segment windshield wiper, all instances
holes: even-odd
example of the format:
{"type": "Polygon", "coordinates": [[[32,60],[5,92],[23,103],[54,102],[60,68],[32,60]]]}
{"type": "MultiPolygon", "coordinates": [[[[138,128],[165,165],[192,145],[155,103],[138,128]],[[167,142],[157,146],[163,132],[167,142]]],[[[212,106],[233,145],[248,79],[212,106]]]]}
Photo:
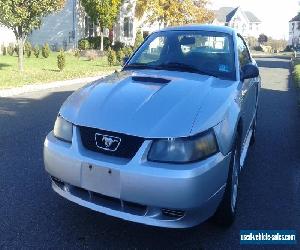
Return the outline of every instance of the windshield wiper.
{"type": "Polygon", "coordinates": [[[215,76],[213,73],[204,71],[190,65],[182,63],[174,62],[169,62],[171,63],[161,64],[157,66],[157,67],[161,69],[168,69],[181,70],[193,73],[204,74],[204,75],[215,76]]]}

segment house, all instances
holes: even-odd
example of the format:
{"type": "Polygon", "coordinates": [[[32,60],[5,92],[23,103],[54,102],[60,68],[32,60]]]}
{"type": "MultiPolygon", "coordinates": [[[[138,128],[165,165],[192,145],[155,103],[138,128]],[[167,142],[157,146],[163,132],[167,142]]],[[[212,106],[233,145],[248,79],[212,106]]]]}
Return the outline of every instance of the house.
{"type": "MultiPolygon", "coordinates": [[[[61,48],[65,50],[76,48],[79,40],[83,38],[100,36],[100,27],[92,22],[88,15],[85,13],[84,9],[81,5],[79,0],[67,0],[64,8],[60,11],[44,18],[40,29],[34,30],[29,37],[29,41],[33,44],[37,44],[41,45],[47,42],[54,51],[61,48]]],[[[120,13],[114,26],[112,32],[105,30],[105,36],[112,38],[114,42],[119,41],[128,45],[134,45],[136,32],[141,23],[134,18],[135,12],[136,0],[124,0],[120,9],[120,13]]],[[[154,25],[150,26],[143,26],[142,30],[146,36],[146,34],[155,30],[157,26],[154,25]]]]}
{"type": "MultiPolygon", "coordinates": [[[[14,35],[13,31],[5,27],[0,25],[0,47],[4,45],[4,46],[8,46],[10,42],[11,43],[16,43],[15,35],[14,35]]],[[[0,55],[2,52],[0,48],[0,50],[0,55]]]]}
{"type": "Polygon", "coordinates": [[[262,23],[252,12],[243,10],[239,7],[233,8],[235,7],[222,7],[218,10],[214,11],[215,15],[215,19],[212,24],[228,26],[234,28],[245,37],[253,37],[258,38],[261,33],[261,25],[262,23]]]}
{"type": "Polygon", "coordinates": [[[288,45],[294,47],[294,48],[299,47],[300,47],[300,14],[299,12],[296,16],[289,21],[289,38],[288,45]]]}

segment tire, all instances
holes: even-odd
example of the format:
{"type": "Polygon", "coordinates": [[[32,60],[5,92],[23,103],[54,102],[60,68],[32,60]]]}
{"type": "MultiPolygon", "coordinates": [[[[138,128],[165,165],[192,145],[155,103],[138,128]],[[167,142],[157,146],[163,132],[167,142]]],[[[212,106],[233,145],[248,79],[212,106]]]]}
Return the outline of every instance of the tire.
{"type": "Polygon", "coordinates": [[[233,147],[229,170],[226,187],[224,195],[222,200],[216,212],[213,217],[214,222],[220,226],[229,227],[234,222],[236,211],[237,206],[238,190],[239,179],[240,167],[240,138],[239,133],[236,138],[235,143],[233,147]]]}

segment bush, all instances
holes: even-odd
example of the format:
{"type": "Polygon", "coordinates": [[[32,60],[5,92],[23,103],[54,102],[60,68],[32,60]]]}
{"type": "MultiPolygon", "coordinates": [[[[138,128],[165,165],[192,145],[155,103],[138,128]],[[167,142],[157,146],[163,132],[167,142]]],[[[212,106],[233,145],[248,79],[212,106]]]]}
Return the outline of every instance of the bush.
{"type": "Polygon", "coordinates": [[[32,45],[28,42],[26,42],[24,46],[24,50],[28,58],[32,57],[31,56],[32,49],[32,45]]]}
{"type": "Polygon", "coordinates": [[[77,49],[75,49],[74,54],[74,55],[78,60],[80,57],[80,51],[77,49]]]}
{"type": "Polygon", "coordinates": [[[254,50],[257,51],[263,52],[263,48],[260,46],[256,46],[255,45],[254,50]]]}
{"type": "Polygon", "coordinates": [[[107,56],[109,66],[115,65],[116,63],[116,52],[109,47],[108,49],[107,56]]]}
{"type": "Polygon", "coordinates": [[[135,50],[142,44],[144,40],[142,32],[139,30],[138,32],[137,30],[136,37],[134,46],[134,50],[135,50]]]}
{"type": "Polygon", "coordinates": [[[2,54],[4,57],[7,53],[7,47],[3,45],[1,47],[2,54]]]}
{"type": "Polygon", "coordinates": [[[48,42],[47,44],[46,42],[42,48],[42,55],[44,58],[48,58],[50,54],[50,50],[51,51],[48,42]]]}
{"type": "MultiPolygon", "coordinates": [[[[79,40],[78,44],[78,48],[81,50],[94,49],[100,49],[101,45],[101,37],[97,36],[99,37],[92,37],[86,38],[79,40]]],[[[106,50],[106,52],[111,45],[111,42],[109,38],[108,37],[104,37],[103,43],[104,47],[104,50],[106,50]]]]}
{"type": "Polygon", "coordinates": [[[33,49],[34,56],[37,58],[39,57],[40,52],[40,48],[37,44],[33,49]]]}
{"type": "Polygon", "coordinates": [[[123,53],[124,53],[126,57],[130,57],[132,55],[133,51],[133,50],[131,46],[126,46],[125,48],[124,46],[123,53]]]}
{"type": "Polygon", "coordinates": [[[286,48],[284,50],[284,52],[292,52],[293,51],[293,47],[290,45],[286,46],[286,48]]]}
{"type": "Polygon", "coordinates": [[[118,41],[116,42],[115,43],[112,47],[113,50],[117,51],[122,50],[125,46],[125,44],[121,42],[118,41]]]}
{"type": "Polygon", "coordinates": [[[83,40],[79,40],[78,45],[79,50],[86,50],[90,48],[90,44],[88,40],[86,39],[81,39],[83,40]]]}
{"type": "Polygon", "coordinates": [[[116,53],[116,58],[117,62],[121,65],[123,64],[123,59],[125,58],[125,54],[124,54],[123,50],[118,50],[116,53]]]}
{"type": "Polygon", "coordinates": [[[57,57],[57,65],[60,71],[61,71],[65,68],[66,62],[66,58],[65,54],[63,50],[60,50],[60,52],[57,57]]]}
{"type": "Polygon", "coordinates": [[[10,43],[7,49],[7,53],[11,56],[13,56],[14,52],[14,45],[10,43]]]}

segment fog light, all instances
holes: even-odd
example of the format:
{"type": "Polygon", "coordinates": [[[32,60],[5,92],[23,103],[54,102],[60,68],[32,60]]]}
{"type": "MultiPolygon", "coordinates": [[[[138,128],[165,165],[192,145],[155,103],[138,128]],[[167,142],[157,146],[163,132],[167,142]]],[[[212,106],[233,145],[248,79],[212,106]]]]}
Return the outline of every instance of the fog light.
{"type": "Polygon", "coordinates": [[[162,214],[169,217],[177,218],[181,218],[185,215],[185,211],[179,210],[177,210],[164,208],[162,210],[162,214]]]}

